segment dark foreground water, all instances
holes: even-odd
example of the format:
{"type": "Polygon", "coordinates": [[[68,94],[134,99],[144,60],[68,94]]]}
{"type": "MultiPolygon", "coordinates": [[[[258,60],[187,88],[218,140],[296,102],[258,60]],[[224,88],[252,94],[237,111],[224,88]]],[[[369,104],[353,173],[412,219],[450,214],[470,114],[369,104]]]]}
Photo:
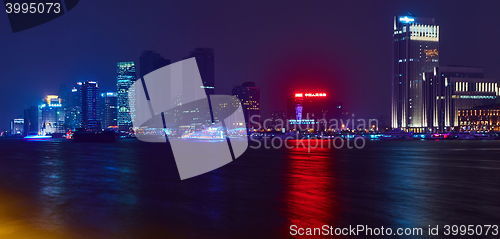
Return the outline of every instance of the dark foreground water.
{"type": "Polygon", "coordinates": [[[423,228],[426,235],[428,225],[440,225],[440,235],[445,224],[469,225],[500,224],[500,141],[371,141],[362,150],[312,149],[310,153],[305,149],[250,149],[239,159],[212,172],[186,180],[180,180],[170,148],[165,144],[151,144],[128,139],[112,144],[79,143],[63,140],[40,142],[28,142],[20,140],[0,140],[0,238],[264,238],[290,236],[290,225],[304,228],[324,226],[343,227],[363,225],[373,228],[423,228]]]}

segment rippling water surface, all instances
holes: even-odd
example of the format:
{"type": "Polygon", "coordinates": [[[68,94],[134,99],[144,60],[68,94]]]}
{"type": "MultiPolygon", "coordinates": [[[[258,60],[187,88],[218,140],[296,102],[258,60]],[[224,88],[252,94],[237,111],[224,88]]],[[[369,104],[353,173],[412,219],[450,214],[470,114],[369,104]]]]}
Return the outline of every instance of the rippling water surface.
{"type": "Polygon", "coordinates": [[[500,224],[500,141],[370,141],[362,150],[352,149],[250,149],[237,160],[212,172],[183,181],[179,179],[172,152],[167,144],[151,144],[133,140],[122,140],[114,144],[80,143],[64,140],[38,141],[0,140],[0,238],[201,238],[252,238],[289,236],[291,224],[303,227],[320,227],[324,225],[339,227],[362,224],[371,227],[423,227],[426,235],[428,225],[463,224],[500,224]]]}

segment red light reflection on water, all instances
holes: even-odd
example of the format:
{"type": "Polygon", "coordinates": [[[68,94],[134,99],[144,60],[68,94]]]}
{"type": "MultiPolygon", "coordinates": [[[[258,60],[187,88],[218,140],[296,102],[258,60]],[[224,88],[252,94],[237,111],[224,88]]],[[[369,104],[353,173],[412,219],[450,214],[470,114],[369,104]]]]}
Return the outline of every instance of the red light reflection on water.
{"type": "Polygon", "coordinates": [[[320,228],[324,225],[333,225],[334,220],[339,208],[337,201],[338,196],[335,187],[336,184],[334,174],[334,149],[322,148],[311,149],[300,147],[289,150],[290,153],[285,182],[287,186],[285,198],[286,206],[285,210],[288,220],[288,230],[291,225],[295,225],[302,228],[320,228]]]}

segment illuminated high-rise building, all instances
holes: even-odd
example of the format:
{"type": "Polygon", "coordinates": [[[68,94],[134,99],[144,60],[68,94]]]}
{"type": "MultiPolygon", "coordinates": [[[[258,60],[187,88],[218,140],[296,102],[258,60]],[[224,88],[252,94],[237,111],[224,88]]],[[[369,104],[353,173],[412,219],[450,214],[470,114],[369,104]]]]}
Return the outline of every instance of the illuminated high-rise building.
{"type": "Polygon", "coordinates": [[[42,104],[38,106],[38,134],[44,135],[49,134],[59,133],[60,134],[65,133],[65,129],[64,125],[65,121],[65,112],[62,106],[62,100],[56,95],[47,95],[42,104]]]}
{"type": "Polygon", "coordinates": [[[427,126],[427,101],[426,92],[423,80],[425,73],[434,71],[434,67],[439,66],[439,27],[433,18],[423,18],[408,16],[399,16],[394,18],[393,47],[392,104],[392,127],[413,131],[420,132],[424,131],[427,126]]]}
{"type": "Polygon", "coordinates": [[[118,108],[117,104],[118,98],[118,94],[115,92],[107,92],[101,94],[100,105],[101,105],[100,109],[101,113],[101,125],[104,130],[116,130],[117,128],[117,118],[118,108]]]}
{"type": "Polygon", "coordinates": [[[77,82],[74,87],[70,90],[70,92],[68,96],[69,105],[74,106],[81,106],[81,90],[82,82],[77,82]]]}
{"type": "Polygon", "coordinates": [[[91,81],[87,81],[82,84],[81,90],[82,94],[81,102],[82,100],[82,125],[85,130],[91,130],[96,131],[101,129],[100,115],[99,108],[99,90],[97,82],[91,81]]]}
{"type": "Polygon", "coordinates": [[[188,58],[195,57],[199,70],[203,84],[202,88],[204,88],[207,95],[213,95],[214,93],[215,86],[214,63],[214,49],[208,48],[196,48],[190,53],[188,58]]]}
{"type": "Polygon", "coordinates": [[[74,87],[70,88],[72,89],[68,91],[67,97],[65,126],[66,129],[70,129],[74,131],[82,127],[82,121],[81,106],[82,108],[81,98],[82,94],[81,90],[82,82],[77,82],[74,87]]]}
{"type": "MultiPolygon", "coordinates": [[[[201,78],[201,85],[197,86],[189,84],[182,84],[182,92],[179,92],[179,95],[171,97],[195,99],[204,98],[207,96],[214,94],[214,50],[209,48],[196,48],[190,52],[189,56],[183,59],[195,58],[201,78]],[[205,94],[202,93],[193,89],[193,87],[205,89],[205,94]]],[[[189,125],[210,124],[217,120],[215,115],[213,119],[212,118],[211,113],[204,110],[199,110],[204,108],[204,103],[200,101],[196,103],[190,104],[191,109],[183,112],[174,112],[174,115],[179,118],[180,122],[182,121],[184,125],[189,125]]],[[[183,74],[190,74],[190,72],[183,72],[183,74]]],[[[179,104],[174,101],[174,105],[179,104]]]]}
{"type": "MultiPolygon", "coordinates": [[[[117,62],[117,85],[118,107],[118,115],[117,119],[118,123],[118,129],[121,131],[129,131],[132,126],[132,117],[135,117],[135,111],[134,107],[135,103],[135,97],[132,97],[129,105],[129,89],[132,84],[136,79],[136,68],[134,62],[117,62]]],[[[131,96],[135,95],[133,91],[131,96]]]]}
{"type": "Polygon", "coordinates": [[[232,94],[238,98],[241,102],[246,123],[248,128],[253,128],[258,127],[258,123],[260,122],[260,88],[256,86],[254,82],[246,82],[239,86],[235,86],[232,90],[232,94]]]}

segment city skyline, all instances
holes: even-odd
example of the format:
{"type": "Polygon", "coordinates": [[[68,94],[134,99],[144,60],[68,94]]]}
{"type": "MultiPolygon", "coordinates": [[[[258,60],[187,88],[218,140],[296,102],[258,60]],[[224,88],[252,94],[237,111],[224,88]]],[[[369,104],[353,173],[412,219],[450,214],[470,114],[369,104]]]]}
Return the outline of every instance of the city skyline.
{"type": "MultiPolygon", "coordinates": [[[[69,67],[54,68],[61,60],[42,53],[43,49],[31,49],[49,59],[36,59],[24,58],[28,68],[24,73],[14,69],[9,62],[3,62],[2,66],[7,67],[3,80],[12,84],[12,88],[17,89],[22,81],[24,91],[16,91],[15,96],[22,97],[22,102],[0,106],[1,117],[0,128],[7,129],[11,120],[22,114],[22,110],[35,104],[46,95],[57,93],[57,87],[61,84],[71,85],[78,81],[95,80],[106,91],[113,91],[113,72],[108,69],[119,60],[131,60],[137,62],[141,52],[145,49],[152,49],[176,62],[186,56],[186,52],[199,46],[211,47],[217,51],[215,78],[217,83],[216,93],[228,93],[233,86],[252,80],[261,87],[262,103],[261,112],[264,117],[269,117],[271,111],[284,111],[286,94],[297,91],[328,91],[337,100],[342,101],[349,111],[376,117],[383,116],[390,120],[390,80],[391,36],[392,16],[405,14],[407,10],[421,17],[434,17],[440,28],[440,65],[468,65],[485,67],[485,78],[493,78],[498,82],[500,71],[494,67],[499,57],[486,53],[496,51],[497,45],[488,43],[498,42],[499,36],[498,32],[481,24],[491,12],[491,7],[486,4],[481,4],[469,9],[465,4],[457,3],[458,13],[485,11],[484,17],[461,18],[451,14],[437,14],[446,7],[445,3],[402,4],[394,1],[381,4],[375,8],[379,10],[366,30],[371,36],[371,45],[381,46],[374,50],[356,40],[362,33],[353,32],[348,35],[342,34],[344,27],[351,28],[365,21],[361,16],[341,26],[340,19],[348,14],[362,14],[368,10],[350,10],[338,16],[332,16],[323,11],[319,11],[317,19],[330,19],[331,26],[316,25],[318,32],[324,31],[325,35],[312,37],[299,47],[294,47],[299,40],[303,41],[299,34],[310,32],[306,26],[312,26],[313,22],[299,20],[290,14],[303,11],[290,6],[285,6],[289,13],[283,13],[283,17],[290,22],[284,26],[296,26],[301,23],[305,27],[279,32],[284,36],[293,36],[284,39],[270,32],[276,25],[262,32],[267,45],[265,54],[255,50],[257,46],[265,46],[263,40],[248,45],[250,38],[237,38],[230,42],[215,41],[217,34],[214,26],[222,26],[219,21],[211,21],[215,25],[208,27],[214,31],[202,32],[209,40],[190,40],[173,49],[174,42],[167,43],[143,42],[133,46],[131,42],[116,43],[118,47],[124,44],[130,48],[112,48],[108,55],[101,46],[109,43],[101,43],[96,49],[85,52],[76,51],[65,39],[71,39],[81,34],[75,30],[65,38],[55,41],[70,49],[73,55],[78,55],[80,59],[70,58],[63,64],[69,67]],[[492,36],[486,38],[474,37],[475,33],[492,30],[492,36]],[[281,102],[281,106],[275,107],[266,103],[275,97],[281,102]],[[30,64],[34,60],[42,61],[45,68],[40,70],[37,65],[30,64]],[[237,61],[230,60],[242,54],[246,57],[237,61]],[[331,39],[340,33],[346,39],[331,39]],[[472,34],[461,34],[462,29],[468,29],[472,34]],[[378,55],[384,60],[371,61],[378,55]],[[473,45],[474,50],[464,47],[466,45],[473,45]],[[362,71],[357,71],[356,64],[362,67],[362,71]],[[420,5],[434,6],[434,8],[425,8],[420,5]],[[310,83],[312,79],[316,84],[307,84],[305,78],[310,83]],[[380,101],[369,101],[376,96],[380,101]],[[340,50],[339,45],[348,46],[340,50]],[[352,57],[346,53],[351,49],[352,57]],[[348,45],[342,43],[350,40],[348,45]],[[52,69],[49,73],[45,69],[52,69]]],[[[16,62],[25,54],[19,49],[32,43],[28,39],[15,44],[7,44],[13,49],[1,49],[16,62]]],[[[73,21],[63,23],[57,20],[39,27],[40,30],[61,27],[65,24],[83,24],[73,21]]],[[[191,39],[200,27],[210,23],[188,22],[184,26],[197,26],[184,39],[191,39]]],[[[230,23],[227,27],[232,30],[242,21],[237,18],[234,23],[230,23]]],[[[349,3],[332,9],[348,9],[356,3],[349,3]]],[[[100,31],[101,26],[94,29],[83,28],[84,32],[100,31]]],[[[76,45],[83,50],[88,44],[80,41],[76,45]]],[[[257,24],[246,24],[252,31],[256,31],[257,24]]],[[[53,47],[52,43],[44,42],[44,38],[38,43],[53,47]]],[[[153,36],[158,39],[161,34],[153,29],[153,36]]],[[[10,92],[1,97],[15,97],[10,92]]],[[[250,10],[238,9],[248,15],[250,10]]],[[[80,10],[87,8],[86,4],[81,4],[80,10]]],[[[172,36],[178,41],[184,37],[172,36]]],[[[88,23],[94,27],[97,22],[88,23]]],[[[55,51],[65,55],[55,47],[55,51]]],[[[82,14],[75,10],[74,15],[82,14]]],[[[175,18],[184,18],[176,14],[175,18]]],[[[103,21],[109,19],[101,16],[103,21]]]]}
{"type": "MultiPolygon", "coordinates": [[[[477,67],[451,66],[440,66],[438,62],[439,48],[439,25],[424,25],[423,23],[435,24],[434,18],[416,18],[409,16],[394,16],[394,51],[393,106],[392,129],[406,129],[417,132],[440,132],[459,126],[459,110],[473,109],[479,106],[493,106],[499,93],[498,83],[491,79],[484,79],[484,69],[477,67]],[[395,106],[406,101],[410,106],[395,106]],[[397,92],[403,92],[406,87],[406,95],[397,92]],[[419,119],[412,121],[412,117],[419,119]]],[[[59,95],[47,95],[42,104],[38,106],[40,120],[38,130],[39,134],[63,133],[67,130],[77,130],[79,123],[84,130],[110,130],[127,131],[131,129],[131,121],[135,116],[135,98],[129,98],[136,95],[129,86],[136,81],[136,64],[132,62],[117,62],[117,92],[99,93],[98,83],[94,81],[77,82],[76,86],[71,89],[71,95],[65,84],[59,87],[59,95]],[[57,112],[57,117],[49,121],[45,117],[55,117],[57,112]],[[58,100],[58,104],[49,103],[54,99],[58,100]],[[115,99],[112,105],[108,95],[115,99]],[[54,113],[44,113],[54,108],[54,113]],[[47,125],[54,128],[46,130],[47,125]]],[[[247,128],[254,128],[250,120],[253,115],[260,116],[260,88],[255,86],[255,82],[245,82],[240,86],[233,86],[231,94],[237,96],[244,106],[247,128]]],[[[195,57],[198,67],[203,68],[200,72],[207,95],[213,94],[215,86],[214,69],[214,48],[196,48],[185,59],[195,57]]],[[[151,50],[141,52],[139,75],[143,76],[164,66],[171,64],[170,60],[151,50]]],[[[297,92],[294,97],[288,97],[287,110],[287,119],[301,123],[302,103],[292,107],[291,99],[298,100],[297,92]]],[[[331,107],[341,109],[333,100],[333,105],[317,106],[312,105],[307,107],[309,111],[316,106],[316,115],[325,119],[325,112],[332,112],[331,107]]],[[[10,132],[22,134],[15,125],[21,125],[18,118],[10,121],[10,132]]],[[[26,108],[24,121],[31,122],[30,116],[26,114],[26,108]]],[[[335,118],[343,118],[343,108],[335,118]]],[[[321,118],[312,113],[314,123],[321,118]]],[[[326,93],[317,93],[312,96],[326,96],[326,93]]],[[[32,133],[29,129],[22,128],[27,134],[32,133]]]]}
{"type": "MultiPolygon", "coordinates": [[[[478,106],[495,107],[496,99],[500,89],[494,79],[484,79],[484,72],[483,68],[475,67],[453,66],[433,66],[433,72],[421,72],[417,78],[423,77],[423,81],[420,81],[421,87],[416,93],[425,95],[431,99],[422,101],[423,108],[425,112],[421,120],[426,123],[426,127],[438,130],[434,132],[445,132],[442,128],[451,130],[450,126],[458,126],[459,118],[459,110],[464,110],[476,108],[478,106]],[[460,98],[458,106],[455,106],[457,99],[452,100],[453,103],[446,103],[446,113],[444,112],[445,108],[439,102],[439,98],[433,101],[434,95],[444,94],[449,91],[446,97],[460,98]],[[437,87],[444,84],[449,81],[451,85],[450,89],[437,87]],[[481,94],[478,96],[472,96],[466,97],[469,91],[475,91],[473,95],[481,94]],[[466,94],[465,96],[455,95],[456,93],[466,94]],[[483,94],[488,94],[492,96],[480,96],[483,94]],[[436,87],[431,86],[435,81],[436,87]]],[[[128,125],[124,128],[119,127],[118,119],[120,114],[119,95],[117,92],[108,92],[100,94],[97,86],[97,82],[91,81],[77,82],[75,87],[70,90],[64,85],[60,86],[59,93],[62,97],[55,95],[47,95],[42,102],[50,104],[50,98],[56,98],[61,104],[64,101],[63,107],[59,111],[63,112],[62,117],[71,118],[73,113],[75,104],[80,107],[75,115],[74,122],[69,123],[63,119],[59,130],[45,130],[45,123],[38,127],[38,133],[64,133],[66,129],[76,130],[80,127],[79,124],[85,129],[98,130],[112,130],[127,131],[125,128],[132,129],[128,125]],[[86,94],[83,90],[88,83],[94,84],[97,91],[92,93],[96,105],[90,107],[94,114],[94,118],[93,126],[89,128],[84,117],[86,109],[82,104],[86,94]],[[110,95],[115,100],[113,105],[110,101],[110,95]],[[114,112],[115,116],[108,116],[109,112],[114,112]],[[112,120],[117,121],[113,124],[108,124],[112,120]],[[70,92],[77,94],[70,96],[70,92]],[[77,114],[81,112],[81,116],[77,114]]],[[[260,117],[260,88],[255,86],[255,82],[245,82],[240,86],[233,86],[231,94],[237,96],[248,109],[245,108],[245,118],[247,122],[247,127],[252,128],[256,126],[250,124],[250,119],[252,115],[256,115],[260,117]],[[250,103],[246,91],[253,89],[257,89],[255,97],[257,97],[257,101],[250,103]],[[253,113],[248,112],[250,108],[253,108],[253,113]]],[[[136,79],[135,62],[117,62],[117,73],[118,71],[117,84],[118,90],[123,89],[121,102],[129,103],[128,94],[129,90],[127,86],[136,79]],[[120,86],[125,81],[124,85],[120,86]]],[[[149,70],[138,73],[143,75],[169,64],[170,60],[164,58],[154,51],[148,50],[141,54],[141,66],[149,70]]],[[[287,114],[288,119],[295,120],[295,109],[293,109],[294,113],[290,113],[290,97],[288,97],[287,114]]],[[[20,123],[18,118],[10,121],[10,132],[17,132],[15,125],[20,123]]],[[[134,117],[133,110],[133,106],[125,112],[126,117],[134,117]]],[[[396,64],[414,60],[408,57],[404,60],[397,60],[396,64]]],[[[37,105],[39,112],[43,112],[45,104],[37,105]]],[[[330,106],[321,106],[316,110],[325,110],[330,106]]],[[[34,133],[24,127],[25,134],[34,133]]],[[[30,122],[29,116],[25,115],[24,121],[30,122]]],[[[211,56],[213,60],[213,49],[209,49],[211,56]]],[[[326,96],[326,93],[319,93],[319,96],[326,96]]],[[[340,114],[333,118],[343,118],[340,114]]],[[[398,15],[395,20],[404,18],[398,15]]],[[[39,113],[41,118],[45,117],[43,113],[39,113]]],[[[431,51],[438,53],[436,49],[432,49],[431,51]]],[[[426,130],[414,131],[417,132],[425,132],[426,130]]],[[[213,90],[214,86],[206,89],[213,90]]],[[[274,111],[270,119],[274,118],[274,111]]],[[[212,80],[212,83],[207,85],[215,85],[212,80]]],[[[206,86],[208,82],[202,82],[206,86]]],[[[401,127],[393,127],[393,129],[397,129],[401,127]]],[[[196,48],[198,51],[203,48],[196,48]]],[[[339,112],[343,114],[349,112],[339,112]]],[[[312,113],[313,118],[317,118],[312,113]]],[[[298,94],[296,92],[295,100],[298,94]]],[[[134,102],[135,98],[130,101],[134,102]]],[[[424,52],[429,51],[425,49],[424,52]]],[[[334,108],[341,108],[336,106],[334,108]]]]}

